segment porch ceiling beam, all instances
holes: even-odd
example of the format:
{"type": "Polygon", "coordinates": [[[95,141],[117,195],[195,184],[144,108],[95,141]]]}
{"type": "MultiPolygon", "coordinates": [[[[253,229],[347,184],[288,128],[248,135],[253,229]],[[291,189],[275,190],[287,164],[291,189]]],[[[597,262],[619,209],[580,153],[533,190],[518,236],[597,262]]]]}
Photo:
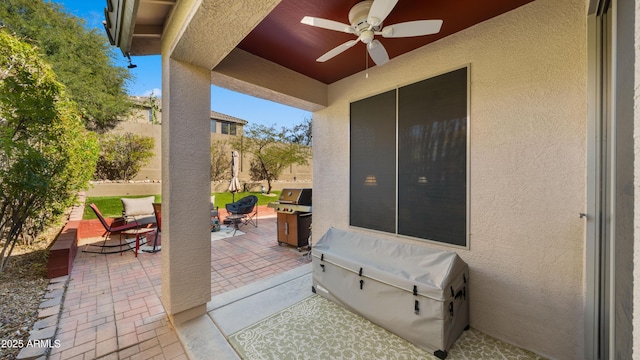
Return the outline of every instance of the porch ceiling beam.
{"type": "Polygon", "coordinates": [[[133,36],[136,37],[156,37],[160,38],[162,36],[162,32],[163,28],[161,25],[136,25],[134,29],[134,33],[133,36]]]}
{"type": "Polygon", "coordinates": [[[279,4],[280,0],[182,0],[176,3],[163,37],[163,53],[168,55],[175,59],[208,69],[212,69],[228,55],[252,29],[256,26],[279,4]]]}
{"type": "Polygon", "coordinates": [[[236,48],[214,68],[211,74],[211,84],[246,94],[310,111],[317,111],[327,106],[327,85],[321,82],[244,51],[236,48]]]}
{"type": "Polygon", "coordinates": [[[161,5],[168,5],[170,6],[175,5],[176,1],[177,0],[141,0],[142,3],[147,3],[161,5]]]}
{"type": "Polygon", "coordinates": [[[130,55],[135,56],[147,55],[152,54],[160,54],[161,48],[161,37],[143,36],[140,37],[134,36],[136,46],[130,50],[130,55]]]}

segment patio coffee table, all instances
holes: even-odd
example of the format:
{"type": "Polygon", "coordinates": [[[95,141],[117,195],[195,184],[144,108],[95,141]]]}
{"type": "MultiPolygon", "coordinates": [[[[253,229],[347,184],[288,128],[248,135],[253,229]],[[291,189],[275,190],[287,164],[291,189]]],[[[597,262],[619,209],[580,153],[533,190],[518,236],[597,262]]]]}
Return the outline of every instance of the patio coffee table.
{"type": "Polygon", "coordinates": [[[236,232],[239,228],[239,224],[241,224],[243,219],[244,219],[244,215],[229,215],[225,218],[228,220],[232,223],[234,227],[234,231],[232,236],[235,236],[236,232]]]}

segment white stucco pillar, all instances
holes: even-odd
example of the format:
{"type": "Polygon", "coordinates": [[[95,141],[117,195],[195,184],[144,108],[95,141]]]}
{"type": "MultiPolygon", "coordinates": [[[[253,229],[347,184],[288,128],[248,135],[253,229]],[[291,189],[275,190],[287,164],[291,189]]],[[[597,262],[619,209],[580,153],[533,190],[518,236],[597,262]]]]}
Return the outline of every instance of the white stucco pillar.
{"type": "Polygon", "coordinates": [[[636,1],[635,6],[634,49],[635,57],[634,68],[634,92],[633,96],[634,102],[634,193],[634,254],[633,279],[633,359],[640,357],[640,242],[637,240],[640,239],[640,2],[636,1]]]}
{"type": "Polygon", "coordinates": [[[206,304],[211,298],[211,253],[209,223],[210,219],[209,207],[210,195],[210,71],[172,59],[163,54],[162,65],[162,215],[162,264],[161,268],[162,290],[162,303],[172,323],[178,324],[206,313],[206,304]]]}

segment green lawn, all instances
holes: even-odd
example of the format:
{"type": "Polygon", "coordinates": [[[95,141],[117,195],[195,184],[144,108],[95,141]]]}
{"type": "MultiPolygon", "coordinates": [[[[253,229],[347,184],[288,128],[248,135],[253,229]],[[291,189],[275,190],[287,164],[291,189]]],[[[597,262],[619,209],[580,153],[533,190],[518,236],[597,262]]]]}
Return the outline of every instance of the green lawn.
{"type": "MultiPolygon", "coordinates": [[[[104,217],[118,217],[122,216],[122,204],[120,200],[122,198],[138,198],[152,195],[143,195],[141,196],[121,196],[99,197],[88,197],[86,201],[86,205],[84,210],[83,219],[95,219],[97,218],[94,213],[87,204],[95,203],[104,217]]],[[[255,195],[259,198],[258,205],[264,205],[277,200],[280,194],[280,191],[272,191],[271,197],[257,192],[240,192],[235,194],[235,200],[238,200],[249,195],[255,195]]],[[[221,193],[214,193],[211,195],[215,195],[215,205],[220,208],[224,209],[225,204],[232,202],[233,196],[230,192],[223,192],[221,193]]],[[[161,195],[155,195],[155,202],[161,202],[161,195]]]]}

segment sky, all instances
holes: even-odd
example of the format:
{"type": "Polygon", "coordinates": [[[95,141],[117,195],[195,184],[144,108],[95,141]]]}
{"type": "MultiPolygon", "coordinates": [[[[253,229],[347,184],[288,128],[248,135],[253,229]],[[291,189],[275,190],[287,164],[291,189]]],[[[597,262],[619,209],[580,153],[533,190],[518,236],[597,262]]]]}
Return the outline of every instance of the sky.
{"type": "MultiPolygon", "coordinates": [[[[218,87],[212,85],[211,92],[211,109],[215,111],[245,120],[250,124],[255,123],[268,126],[272,125],[288,127],[290,128],[313,116],[310,112],[265,100],[218,87]]],[[[159,55],[153,56],[132,56],[132,61],[137,67],[131,70],[133,78],[128,87],[128,95],[147,96],[153,92],[156,96],[161,97],[161,59],[159,55]]],[[[84,19],[87,26],[91,28],[97,28],[99,33],[104,35],[106,40],[106,35],[102,22],[104,20],[103,9],[106,5],[105,0],[51,0],[55,3],[61,4],[68,13],[84,19]]],[[[117,65],[125,67],[128,65],[128,61],[122,56],[117,65]]],[[[121,54],[120,49],[114,48],[117,55],[121,54]]]]}

